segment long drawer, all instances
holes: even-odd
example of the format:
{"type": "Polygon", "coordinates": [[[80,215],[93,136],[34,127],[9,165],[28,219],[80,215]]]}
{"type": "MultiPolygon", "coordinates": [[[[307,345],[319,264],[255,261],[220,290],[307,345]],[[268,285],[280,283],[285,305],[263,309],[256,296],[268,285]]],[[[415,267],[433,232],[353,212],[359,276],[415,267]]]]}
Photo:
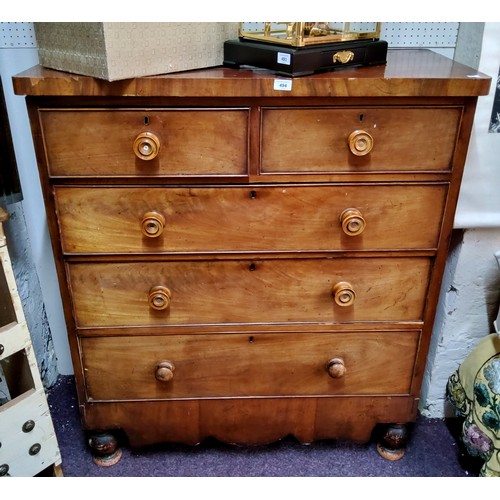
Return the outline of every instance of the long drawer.
{"type": "Polygon", "coordinates": [[[377,108],[267,108],[262,111],[262,138],[261,169],[262,173],[313,172],[323,173],[330,172],[414,171],[444,171],[450,169],[462,113],[462,107],[404,107],[392,106],[377,108]]]}
{"type": "Polygon", "coordinates": [[[46,153],[49,175],[54,176],[194,176],[247,175],[248,135],[249,109],[225,108],[152,110],[148,109],[127,110],[95,109],[41,110],[39,113],[46,153]]]}
{"type": "Polygon", "coordinates": [[[109,326],[228,324],[235,323],[335,322],[366,321],[418,321],[422,319],[432,259],[424,257],[399,258],[369,258],[229,260],[195,261],[105,262],[78,262],[67,264],[76,322],[78,327],[109,326]]]}
{"type": "Polygon", "coordinates": [[[63,253],[124,253],[272,251],[303,251],[422,249],[435,249],[438,243],[447,185],[343,185],[301,186],[297,185],[224,187],[173,187],[165,188],[131,187],[55,187],[55,196],[63,253]]]}
{"type": "Polygon", "coordinates": [[[328,333],[197,335],[174,335],[159,337],[97,337],[80,339],[88,400],[116,400],[221,397],[324,395],[408,394],[410,390],[415,358],[419,340],[419,331],[397,332],[328,333]]]}

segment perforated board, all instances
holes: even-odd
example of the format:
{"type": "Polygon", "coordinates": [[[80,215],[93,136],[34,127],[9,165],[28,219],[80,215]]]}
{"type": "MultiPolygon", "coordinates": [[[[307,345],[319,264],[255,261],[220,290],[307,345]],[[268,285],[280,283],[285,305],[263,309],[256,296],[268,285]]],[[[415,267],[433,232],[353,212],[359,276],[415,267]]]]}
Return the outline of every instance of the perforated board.
{"type": "MultiPolygon", "coordinates": [[[[399,23],[389,22],[382,24],[381,39],[387,41],[390,47],[404,47],[451,48],[455,47],[460,23],[446,22],[431,22],[423,23],[413,22],[399,23]]],[[[36,39],[32,23],[25,23],[5,22],[0,24],[0,48],[16,48],[36,47],[36,39]]],[[[254,30],[260,30],[264,28],[262,22],[245,22],[245,29],[254,30]]]]}
{"type": "Polygon", "coordinates": [[[437,48],[455,47],[458,35],[459,23],[445,22],[433,22],[423,23],[410,22],[406,23],[382,23],[380,38],[388,42],[389,46],[394,47],[414,47],[437,48]]]}
{"type": "Polygon", "coordinates": [[[0,48],[20,48],[37,47],[35,34],[34,32],[33,23],[0,22],[0,48]]]}

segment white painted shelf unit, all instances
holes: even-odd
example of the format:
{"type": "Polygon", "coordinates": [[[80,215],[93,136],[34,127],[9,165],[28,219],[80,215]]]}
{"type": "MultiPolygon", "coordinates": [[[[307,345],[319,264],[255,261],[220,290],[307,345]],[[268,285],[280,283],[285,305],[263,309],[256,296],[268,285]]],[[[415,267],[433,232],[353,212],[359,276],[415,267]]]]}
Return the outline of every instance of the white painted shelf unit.
{"type": "Polygon", "coordinates": [[[30,334],[24,315],[12,268],[3,226],[8,217],[7,212],[0,207],[0,389],[0,476],[29,477],[40,475],[62,476],[61,456],[48,404],[33,351],[30,334]]]}

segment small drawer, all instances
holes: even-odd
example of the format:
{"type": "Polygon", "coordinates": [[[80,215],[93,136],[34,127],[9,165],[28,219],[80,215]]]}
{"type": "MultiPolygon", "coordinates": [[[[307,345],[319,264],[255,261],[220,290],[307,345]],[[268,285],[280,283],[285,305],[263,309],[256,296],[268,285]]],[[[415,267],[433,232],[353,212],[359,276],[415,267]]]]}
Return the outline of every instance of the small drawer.
{"type": "Polygon", "coordinates": [[[93,177],[98,176],[110,177],[119,176],[241,176],[247,174],[248,124],[249,109],[232,108],[226,109],[202,109],[137,110],[96,109],[40,110],[40,119],[45,147],[49,176],[93,177]]]}
{"type": "Polygon", "coordinates": [[[58,444],[44,390],[41,388],[24,395],[13,404],[7,404],[1,407],[0,414],[0,468],[4,475],[17,476],[33,476],[54,463],[60,463],[61,459],[58,444]]]}
{"type": "Polygon", "coordinates": [[[267,108],[262,111],[262,140],[261,173],[317,173],[395,171],[443,171],[450,170],[463,108],[455,107],[398,107],[376,108],[267,108]]]}
{"type": "Polygon", "coordinates": [[[83,369],[89,401],[229,397],[353,395],[387,394],[396,395],[409,394],[419,338],[419,331],[367,332],[351,333],[237,333],[225,335],[212,334],[129,337],[97,337],[81,339],[83,369]]]}
{"type": "Polygon", "coordinates": [[[32,443],[17,442],[16,447],[16,454],[0,461],[0,474],[4,476],[19,477],[31,477],[35,476],[51,466],[61,464],[61,457],[56,436],[52,434],[43,441],[32,443]]]}
{"type": "Polygon", "coordinates": [[[0,361],[15,353],[28,347],[31,343],[30,333],[25,320],[20,323],[12,323],[8,325],[0,327],[0,361]]]}
{"type": "MultiPolygon", "coordinates": [[[[31,446],[46,441],[55,434],[49,410],[44,391],[41,389],[35,392],[31,392],[22,399],[18,400],[15,405],[10,405],[6,408],[4,407],[0,413],[0,463],[23,453],[28,457],[28,451],[31,446]]],[[[38,454],[33,452],[37,449],[33,449],[31,456],[38,454]]]]}
{"type": "Polygon", "coordinates": [[[67,265],[77,327],[102,327],[160,325],[164,326],[237,323],[241,324],[258,323],[387,321],[418,321],[422,319],[432,259],[424,257],[383,258],[286,259],[189,261],[73,263],[67,265]]]}
{"type": "Polygon", "coordinates": [[[301,252],[314,251],[435,249],[438,243],[447,189],[446,185],[413,185],[374,185],[272,186],[164,188],[109,188],[55,187],[55,195],[63,253],[187,253],[251,251],[256,252],[291,251],[301,252]]]}

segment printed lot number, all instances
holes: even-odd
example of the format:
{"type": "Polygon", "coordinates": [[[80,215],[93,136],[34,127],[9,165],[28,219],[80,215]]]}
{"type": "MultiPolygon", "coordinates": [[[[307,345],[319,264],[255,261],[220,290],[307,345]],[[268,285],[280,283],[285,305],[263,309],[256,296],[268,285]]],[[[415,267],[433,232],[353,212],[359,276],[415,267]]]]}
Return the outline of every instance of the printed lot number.
{"type": "Polygon", "coordinates": [[[291,80],[278,79],[274,80],[274,90],[289,91],[293,90],[292,89],[292,80],[291,80]]]}

